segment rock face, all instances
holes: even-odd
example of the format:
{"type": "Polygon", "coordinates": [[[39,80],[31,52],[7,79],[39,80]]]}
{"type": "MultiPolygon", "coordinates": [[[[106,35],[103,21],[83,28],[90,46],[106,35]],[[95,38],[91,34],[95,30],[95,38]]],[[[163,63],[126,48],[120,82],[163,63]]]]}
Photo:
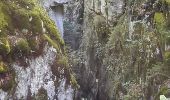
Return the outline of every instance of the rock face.
{"type": "Polygon", "coordinates": [[[170,1],[168,0],[85,0],[73,0],[69,1],[65,0],[1,0],[0,3],[0,82],[0,99],[5,100],[9,99],[14,100],[22,99],[27,100],[100,100],[159,100],[160,97],[165,97],[169,98],[170,90],[169,91],[170,83],[170,31],[170,1]],[[66,44],[68,48],[64,48],[66,44]]]}
{"type": "Polygon", "coordinates": [[[63,38],[64,29],[63,28],[63,24],[64,10],[64,4],[68,3],[68,0],[44,0],[39,2],[41,2],[41,3],[44,7],[53,21],[54,21],[57,27],[58,28],[62,38],[63,38]]]}
{"type": "Polygon", "coordinates": [[[75,51],[79,49],[81,42],[83,33],[83,29],[84,15],[84,0],[73,0],[69,2],[67,2],[69,3],[65,5],[64,23],[64,38],[66,45],[67,45],[72,48],[71,49],[75,50],[75,51]]]}
{"type": "MultiPolygon", "coordinates": [[[[73,89],[70,83],[75,78],[70,76],[71,73],[68,69],[67,57],[66,57],[64,48],[64,42],[60,35],[60,34],[54,23],[50,18],[45,11],[43,7],[41,7],[37,0],[1,0],[0,3],[0,63],[0,100],[44,100],[48,100],[60,99],[60,100],[73,98],[73,89]]],[[[56,25],[62,25],[62,23],[58,18],[61,19],[62,16],[57,16],[56,20],[60,23],[56,25]]],[[[57,15],[62,13],[63,7],[61,10],[57,11],[57,15]]],[[[61,32],[63,27],[58,26],[61,32]]]]}
{"type": "Polygon", "coordinates": [[[110,2],[109,0],[107,4],[107,2],[103,0],[99,1],[94,0],[88,1],[90,0],[80,0],[76,1],[73,1],[69,4],[66,7],[65,25],[64,23],[65,31],[64,36],[66,43],[66,44],[70,45],[72,50],[74,51],[70,53],[70,58],[71,62],[76,62],[72,64],[73,71],[76,73],[77,80],[80,87],[77,92],[75,96],[76,100],[83,98],[90,100],[100,100],[111,99],[111,97],[109,97],[109,93],[108,88],[106,85],[108,84],[106,79],[105,78],[106,73],[105,69],[102,64],[103,64],[104,54],[103,55],[104,47],[107,42],[106,38],[108,37],[109,28],[107,22],[111,25],[115,24],[116,21],[118,16],[122,15],[123,13],[124,2],[120,0],[120,1],[115,0],[115,1],[110,2]],[[79,37],[79,40],[77,40],[77,37],[79,37]],[[71,13],[71,12],[75,12],[76,13],[71,13]]]}
{"type": "Polygon", "coordinates": [[[72,63],[72,68],[76,75],[75,75],[80,86],[75,95],[75,100],[78,100],[82,98],[89,100],[117,100],[122,99],[133,100],[148,99],[146,100],[158,99],[160,94],[164,94],[167,96],[168,90],[167,86],[163,85],[169,78],[169,71],[164,69],[169,69],[168,64],[169,55],[168,44],[169,28],[168,30],[169,22],[169,7],[170,5],[168,0],[163,1],[159,0],[148,0],[147,2],[144,0],[135,0],[137,1],[129,0],[77,0],[68,5],[67,11],[74,12],[76,13],[66,13],[65,23],[68,23],[64,25],[65,29],[71,29],[69,30],[65,30],[66,37],[65,35],[66,44],[71,45],[70,59],[72,63]],[[73,23],[78,23],[80,18],[77,19],[80,14],[83,21],[84,22],[77,25],[73,23]],[[80,36],[82,39],[75,42],[76,36],[80,36]],[[161,87],[165,87],[166,93],[162,93],[161,87]],[[81,30],[80,33],[75,31],[79,28],[81,30]],[[73,24],[72,26],[69,22],[73,24]]]}

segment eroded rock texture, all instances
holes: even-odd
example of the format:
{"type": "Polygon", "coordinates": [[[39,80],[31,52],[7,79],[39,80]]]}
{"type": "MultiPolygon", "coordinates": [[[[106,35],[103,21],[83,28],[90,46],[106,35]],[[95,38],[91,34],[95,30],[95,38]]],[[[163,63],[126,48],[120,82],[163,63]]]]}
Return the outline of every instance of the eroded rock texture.
{"type": "MultiPolygon", "coordinates": [[[[71,65],[76,75],[77,80],[80,87],[76,92],[75,99],[85,98],[88,100],[118,100],[122,99],[133,100],[148,100],[159,99],[159,95],[162,94],[168,96],[169,93],[168,86],[164,84],[169,78],[168,56],[169,48],[168,44],[169,24],[169,0],[147,0],[149,1],[141,0],[80,0],[76,1],[72,1],[71,9],[67,10],[67,11],[71,10],[73,15],[65,22],[74,21],[73,23],[78,23],[77,15],[83,13],[83,23],[78,24],[82,27],[80,28],[75,24],[70,28],[74,30],[78,28],[84,31],[81,32],[82,36],[78,33],[81,37],[81,42],[77,41],[73,43],[72,41],[68,42],[73,48],[76,44],[75,43],[80,44],[78,49],[70,53],[70,60],[72,63],[71,65]],[[165,88],[166,92],[162,93],[162,88],[165,88]],[[83,3],[83,9],[79,6],[83,3]]],[[[69,33],[75,36],[75,31],[69,33]]]]}

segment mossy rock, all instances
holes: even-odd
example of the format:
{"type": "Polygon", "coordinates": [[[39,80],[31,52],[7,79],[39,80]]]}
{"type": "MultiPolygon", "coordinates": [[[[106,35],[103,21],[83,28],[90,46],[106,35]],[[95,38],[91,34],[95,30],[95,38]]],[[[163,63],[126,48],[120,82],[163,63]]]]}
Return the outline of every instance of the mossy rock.
{"type": "Polygon", "coordinates": [[[76,79],[73,74],[70,74],[70,82],[73,87],[78,88],[80,87],[77,82],[76,79]]]}
{"type": "Polygon", "coordinates": [[[156,12],[154,16],[154,21],[155,21],[157,26],[159,26],[163,27],[165,24],[165,19],[166,21],[164,14],[160,12],[156,12]]]}
{"type": "Polygon", "coordinates": [[[106,21],[104,17],[100,15],[96,15],[94,18],[94,24],[95,28],[98,33],[102,33],[106,31],[105,28],[106,30],[106,21]]]}
{"type": "Polygon", "coordinates": [[[63,39],[61,39],[59,31],[56,27],[55,24],[52,20],[48,20],[50,19],[46,16],[41,16],[42,19],[44,23],[44,27],[46,28],[47,32],[46,32],[52,40],[56,40],[58,43],[59,44],[61,45],[59,46],[64,46],[64,44],[65,44],[63,39]]]}
{"type": "Polygon", "coordinates": [[[46,34],[43,34],[44,39],[48,41],[48,44],[49,42],[51,46],[53,46],[61,55],[61,51],[60,46],[58,42],[50,38],[51,37],[46,34]]]}
{"type": "Polygon", "coordinates": [[[1,61],[0,62],[0,75],[2,73],[6,73],[8,70],[7,66],[1,61]]]}
{"type": "Polygon", "coordinates": [[[11,49],[10,47],[9,40],[6,38],[0,38],[0,53],[5,53],[6,54],[10,53],[11,49]]]}
{"type": "Polygon", "coordinates": [[[109,33],[109,29],[107,27],[106,20],[103,16],[99,15],[96,15],[94,18],[94,22],[95,30],[97,34],[98,38],[98,40],[103,40],[103,41],[107,39],[109,33]]]}
{"type": "Polygon", "coordinates": [[[170,65],[170,51],[166,51],[164,54],[165,63],[166,65],[170,65]]]}
{"type": "Polygon", "coordinates": [[[58,64],[64,67],[67,67],[68,65],[68,60],[67,59],[69,58],[62,56],[61,56],[58,61],[58,64]]]}
{"type": "Polygon", "coordinates": [[[20,38],[16,44],[13,49],[15,50],[13,51],[17,51],[13,53],[20,53],[27,54],[30,50],[29,44],[26,39],[21,38],[21,40],[20,38]]]}
{"type": "Polygon", "coordinates": [[[133,39],[136,40],[140,40],[144,32],[144,27],[142,23],[138,22],[137,24],[136,22],[134,26],[135,30],[134,28],[134,33],[133,36],[134,34],[133,39]]]}
{"type": "Polygon", "coordinates": [[[159,100],[160,95],[168,96],[170,92],[170,88],[169,90],[167,86],[162,86],[160,89],[160,90],[156,95],[154,100],[159,100]]]}
{"type": "Polygon", "coordinates": [[[0,30],[7,26],[8,26],[8,24],[5,18],[7,16],[2,12],[2,8],[3,4],[1,2],[0,4],[0,17],[1,15],[0,20],[0,30]]]}
{"type": "Polygon", "coordinates": [[[166,39],[166,44],[169,45],[170,45],[170,36],[167,36],[166,39]]]}
{"type": "MultiPolygon", "coordinates": [[[[30,38],[38,35],[39,37],[40,35],[40,40],[43,40],[43,37],[52,45],[60,52],[62,51],[64,46],[64,42],[62,38],[61,39],[60,34],[54,22],[50,19],[48,15],[43,8],[39,5],[37,4],[38,0],[13,0],[12,2],[9,0],[1,0],[0,3],[0,37],[16,36],[18,38],[24,38],[20,41],[16,43],[18,44],[15,46],[11,46],[7,45],[10,43],[8,41],[3,42],[4,46],[3,44],[2,47],[0,43],[0,51],[7,53],[9,53],[11,49],[15,52],[15,50],[19,51],[23,51],[20,53],[27,53],[30,49],[32,50],[36,50],[34,46],[38,47],[36,42],[34,41],[30,41],[30,38]],[[23,30],[27,30],[27,32],[23,32],[23,30]],[[49,34],[47,35],[43,35],[44,33],[49,34]],[[35,45],[33,44],[36,43],[35,45]]],[[[39,42],[38,46],[40,44],[39,42]]]]}
{"type": "Polygon", "coordinates": [[[40,46],[40,42],[42,42],[38,40],[41,39],[37,36],[34,37],[29,39],[28,38],[28,42],[30,47],[32,51],[36,51],[39,50],[40,46]]]}
{"type": "Polygon", "coordinates": [[[0,75],[1,79],[5,79],[4,80],[2,85],[2,81],[1,80],[0,84],[1,82],[0,87],[3,91],[7,91],[10,90],[13,86],[14,82],[14,78],[12,78],[13,76],[8,74],[9,73],[9,69],[7,65],[2,61],[0,61],[0,71],[1,77],[0,75]],[[7,73],[9,76],[8,77],[7,79],[6,77],[7,73]],[[5,77],[4,78],[4,76],[5,76],[5,77]]]}
{"type": "Polygon", "coordinates": [[[14,2],[17,2],[21,7],[29,9],[33,8],[35,6],[36,0],[14,0],[14,2]],[[27,6],[29,6],[27,7],[27,6]],[[30,7],[28,8],[28,7],[30,7]]]}
{"type": "Polygon", "coordinates": [[[7,91],[6,92],[10,90],[11,90],[14,85],[15,82],[14,79],[10,79],[6,84],[1,87],[3,91],[7,91]]]}
{"type": "Polygon", "coordinates": [[[164,0],[169,4],[170,4],[170,0],[164,0]]]}

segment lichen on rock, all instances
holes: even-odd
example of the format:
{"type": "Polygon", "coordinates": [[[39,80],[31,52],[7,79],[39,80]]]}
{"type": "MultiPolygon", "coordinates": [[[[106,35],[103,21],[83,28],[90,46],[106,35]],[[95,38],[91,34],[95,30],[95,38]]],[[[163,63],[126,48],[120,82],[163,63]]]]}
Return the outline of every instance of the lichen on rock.
{"type": "MultiPolygon", "coordinates": [[[[0,66],[0,77],[4,80],[9,81],[2,76],[10,74],[10,76],[14,73],[12,66],[12,63],[16,62],[20,64],[24,65],[24,67],[27,67],[27,62],[25,61],[26,59],[27,58],[35,56],[36,57],[44,51],[42,51],[45,46],[45,44],[49,43],[52,46],[59,52],[58,55],[63,55],[61,54],[65,52],[64,49],[64,42],[62,38],[60,36],[59,32],[54,23],[49,17],[45,10],[38,4],[38,0],[1,0],[0,3],[0,55],[1,59],[0,66]],[[5,65],[4,62],[8,64],[8,66],[5,65]]],[[[10,77],[10,79],[11,84],[4,86],[3,84],[0,88],[5,90],[13,94],[15,86],[11,85],[14,83],[15,75],[12,76],[14,77],[10,77]]]]}

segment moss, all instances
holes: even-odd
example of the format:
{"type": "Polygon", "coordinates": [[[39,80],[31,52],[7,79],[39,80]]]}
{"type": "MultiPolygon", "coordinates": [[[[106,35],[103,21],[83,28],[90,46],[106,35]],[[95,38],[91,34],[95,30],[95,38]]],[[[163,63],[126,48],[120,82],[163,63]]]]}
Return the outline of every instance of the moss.
{"type": "Polygon", "coordinates": [[[9,70],[7,70],[7,67],[1,60],[0,63],[0,73],[5,73],[9,70]]]}
{"type": "MultiPolygon", "coordinates": [[[[34,36],[34,34],[38,34],[42,35],[43,31],[43,27],[44,28],[47,30],[48,36],[42,36],[46,38],[46,40],[52,45],[58,50],[59,50],[64,46],[64,42],[61,38],[59,34],[59,32],[54,23],[47,15],[48,15],[36,2],[38,1],[36,0],[15,0],[12,2],[4,0],[2,1],[0,1],[0,31],[2,34],[0,34],[0,36],[2,35],[3,37],[11,34],[14,35],[18,35],[25,38],[25,40],[29,40],[30,36],[34,36]],[[28,30],[26,33],[22,32],[23,29],[28,30]],[[4,31],[1,32],[1,29],[2,30],[4,31]],[[14,31],[15,29],[15,33],[14,31]]],[[[16,48],[21,49],[21,51],[25,51],[30,48],[28,48],[28,43],[27,43],[23,41],[20,42],[24,42],[18,45],[21,45],[16,48]],[[23,46],[23,48],[19,47],[22,46],[23,46]],[[23,50],[24,49],[26,50],[23,50]]],[[[10,49],[8,48],[8,53],[10,49]]],[[[6,47],[7,47],[9,46],[7,44],[6,47]]],[[[30,47],[34,47],[33,45],[30,47]]],[[[4,50],[3,48],[2,52],[4,50]]],[[[8,42],[6,43],[8,44],[8,42]]],[[[14,49],[13,47],[12,49],[14,49]]]]}
{"type": "MultiPolygon", "coordinates": [[[[59,46],[58,46],[57,42],[56,42],[50,38],[47,34],[43,34],[44,39],[48,41],[57,51],[61,51],[60,50],[59,46]]],[[[62,52],[60,52],[60,53],[61,53],[62,52]]]]}
{"type": "Polygon", "coordinates": [[[157,26],[164,26],[165,24],[165,18],[163,14],[164,13],[156,12],[154,16],[154,21],[156,22],[157,26]]]}
{"type": "Polygon", "coordinates": [[[160,90],[156,95],[154,100],[159,100],[160,95],[166,95],[164,96],[168,95],[169,92],[170,94],[170,91],[167,86],[164,86],[160,88],[160,90]]]}
{"type": "Polygon", "coordinates": [[[16,24],[16,28],[21,29],[19,30],[25,29],[29,29],[30,26],[29,21],[29,16],[27,12],[23,9],[20,9],[13,12],[13,20],[14,22],[12,23],[16,24]]]}
{"type": "Polygon", "coordinates": [[[170,59],[170,52],[165,52],[165,59],[170,59]]]}
{"type": "Polygon", "coordinates": [[[39,15],[35,14],[37,13],[35,12],[31,14],[32,19],[31,24],[32,24],[31,28],[34,34],[35,33],[37,32],[42,33],[42,21],[39,15]]]}
{"type": "Polygon", "coordinates": [[[76,79],[72,73],[70,76],[70,82],[73,87],[78,88],[80,87],[77,82],[76,79]]]}
{"type": "Polygon", "coordinates": [[[165,0],[166,2],[170,4],[170,0],[165,0]]]}
{"type": "Polygon", "coordinates": [[[99,15],[96,15],[94,18],[94,24],[97,35],[99,39],[99,40],[103,40],[104,38],[104,41],[107,37],[109,33],[109,30],[106,26],[106,21],[104,17],[99,15]]]}
{"type": "Polygon", "coordinates": [[[6,15],[2,12],[2,8],[3,4],[1,2],[0,5],[0,17],[1,15],[0,20],[0,29],[4,28],[4,27],[8,26],[8,24],[6,20],[5,21],[5,17],[6,15]]]}
{"type": "Polygon", "coordinates": [[[58,64],[64,67],[67,67],[68,66],[68,62],[67,57],[61,56],[59,60],[58,59],[58,64]]]}
{"type": "Polygon", "coordinates": [[[7,54],[10,53],[11,49],[9,44],[9,40],[6,38],[0,38],[0,52],[3,53],[7,54]]]}
{"type": "Polygon", "coordinates": [[[30,49],[29,45],[26,39],[20,39],[17,43],[15,47],[17,50],[22,52],[23,53],[27,53],[31,50],[30,49]]]}
{"type": "Polygon", "coordinates": [[[34,5],[35,7],[36,0],[15,0],[16,3],[17,1],[18,5],[19,3],[21,7],[29,9],[33,8],[34,5]],[[27,8],[28,5],[29,8],[27,8]]]}
{"type": "MultiPolygon", "coordinates": [[[[8,78],[5,79],[6,82],[4,84],[1,84],[0,88],[2,89],[3,91],[7,91],[10,90],[13,87],[14,83],[15,83],[14,78],[10,78],[14,76],[10,76],[9,74],[8,78]]],[[[9,73],[9,69],[8,66],[4,64],[4,62],[3,61],[0,61],[0,74],[6,74],[9,73]]],[[[1,76],[2,79],[3,75],[1,76]]],[[[2,82],[1,83],[2,83],[2,82]]]]}
{"type": "Polygon", "coordinates": [[[55,25],[55,23],[46,16],[41,16],[44,23],[44,25],[47,31],[52,38],[53,36],[53,40],[54,38],[57,42],[58,40],[58,42],[62,47],[64,44],[64,42],[62,38],[61,40],[60,34],[58,30],[55,25]]]}
{"type": "Polygon", "coordinates": [[[168,92],[168,87],[162,87],[160,90],[159,94],[162,95],[166,95],[168,92]]]}
{"type": "Polygon", "coordinates": [[[35,51],[39,49],[39,41],[35,39],[29,39],[28,42],[31,49],[31,50],[35,51]]]}
{"type": "Polygon", "coordinates": [[[169,70],[170,66],[169,68],[170,62],[170,51],[167,51],[164,53],[165,65],[168,65],[167,67],[165,66],[164,67],[169,69],[166,70],[169,70]]]}

